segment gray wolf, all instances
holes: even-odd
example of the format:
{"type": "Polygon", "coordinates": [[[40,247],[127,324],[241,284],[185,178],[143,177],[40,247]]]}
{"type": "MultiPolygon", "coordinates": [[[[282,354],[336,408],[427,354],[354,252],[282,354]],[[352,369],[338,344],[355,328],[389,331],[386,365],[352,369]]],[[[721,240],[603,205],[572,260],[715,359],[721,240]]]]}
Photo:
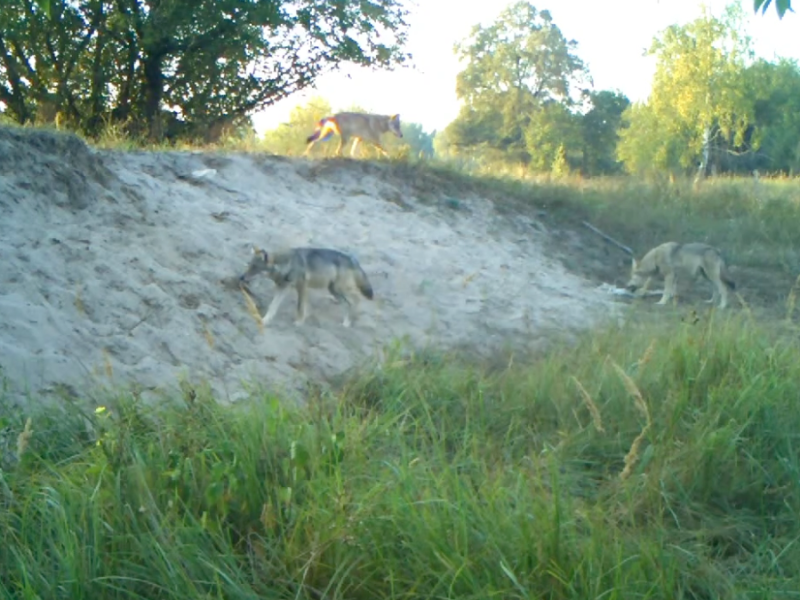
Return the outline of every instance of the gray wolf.
{"type": "Polygon", "coordinates": [[[281,304],[294,287],[298,296],[297,313],[294,325],[302,325],[306,320],[308,309],[308,288],[327,289],[337,303],[344,301],[348,309],[343,322],[343,327],[349,327],[355,319],[359,301],[359,294],[370,300],[374,298],[373,289],[368,278],[356,258],[332,249],[303,247],[270,253],[253,246],[253,256],[245,273],[238,278],[244,283],[263,271],[276,284],[277,290],[262,321],[264,325],[269,324],[275,316],[281,304]]]}
{"type": "Polygon", "coordinates": [[[720,308],[725,309],[728,303],[728,290],[735,290],[735,282],[731,277],[720,251],[713,246],[696,242],[683,244],[675,242],[666,242],[652,249],[639,261],[632,259],[631,276],[626,288],[633,293],[638,289],[646,290],[651,278],[655,276],[665,277],[664,291],[662,297],[657,304],[664,305],[676,295],[676,281],[678,274],[688,275],[695,282],[700,274],[714,285],[713,297],[706,302],[713,303],[720,299],[720,308]]]}
{"type": "Polygon", "coordinates": [[[353,157],[360,141],[368,142],[377,148],[383,155],[388,157],[388,153],[383,148],[380,143],[380,136],[385,133],[390,132],[399,138],[403,137],[398,113],[392,116],[349,112],[340,112],[319,121],[313,134],[307,138],[307,148],[303,155],[307,155],[318,140],[326,141],[335,133],[341,137],[335,154],[340,157],[343,146],[352,138],[354,140],[351,149],[350,156],[353,157]]]}

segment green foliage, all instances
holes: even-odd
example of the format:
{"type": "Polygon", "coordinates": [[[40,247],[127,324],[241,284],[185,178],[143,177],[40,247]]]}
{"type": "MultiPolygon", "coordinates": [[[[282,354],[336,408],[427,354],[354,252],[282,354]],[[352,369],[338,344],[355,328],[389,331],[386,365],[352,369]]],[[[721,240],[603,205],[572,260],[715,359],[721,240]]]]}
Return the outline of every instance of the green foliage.
{"type": "Polygon", "coordinates": [[[196,2],[113,0],[54,0],[43,7],[28,0],[6,0],[0,9],[0,99],[7,104],[9,112],[18,123],[54,120],[93,135],[107,122],[127,122],[130,134],[154,137],[197,136],[221,127],[237,126],[243,117],[314,83],[319,75],[342,63],[390,67],[403,62],[407,11],[400,0],[345,0],[333,3],[316,0],[280,1],[266,0],[200,0],[196,2]]]}
{"type": "Polygon", "coordinates": [[[306,407],[287,406],[267,395],[233,407],[219,405],[201,389],[185,388],[185,405],[144,406],[133,397],[119,396],[96,414],[38,412],[31,415],[32,433],[16,463],[4,465],[0,495],[0,587],[5,597],[96,599],[301,598],[401,599],[517,597],[563,599],[648,597],[652,599],[782,597],[799,589],[800,468],[795,445],[800,416],[794,405],[800,392],[800,351],[795,340],[780,339],[740,318],[598,331],[570,347],[552,348],[544,359],[487,371],[447,357],[390,350],[381,370],[365,370],[336,394],[312,394],[306,407]]]}
{"type": "Polygon", "coordinates": [[[617,149],[618,159],[624,163],[625,170],[630,174],[645,175],[666,172],[678,173],[687,169],[685,164],[681,169],[682,161],[687,155],[685,145],[682,138],[669,129],[669,122],[659,117],[649,104],[637,102],[628,107],[623,113],[617,149]]]}
{"type": "Polygon", "coordinates": [[[796,173],[800,167],[800,68],[794,60],[782,59],[775,63],[759,60],[748,69],[748,84],[755,97],[754,117],[755,127],[753,133],[759,151],[753,159],[745,164],[748,169],[757,168],[763,171],[777,171],[796,173]]]}
{"type": "MultiPolygon", "coordinates": [[[[306,138],[313,133],[318,122],[323,118],[331,115],[333,111],[328,101],[321,97],[317,96],[312,98],[304,106],[296,106],[291,112],[288,122],[280,124],[276,129],[265,132],[262,143],[264,149],[275,154],[300,156],[305,150],[307,145],[306,138]]],[[[321,144],[330,144],[330,142],[320,142],[317,146],[321,144]]]]}
{"type": "Polygon", "coordinates": [[[480,164],[500,163],[522,166],[538,172],[551,172],[556,160],[566,170],[579,169],[585,175],[607,174],[620,170],[614,155],[622,110],[629,104],[627,98],[614,92],[587,92],[588,72],[575,52],[577,43],[565,39],[547,11],[539,11],[528,2],[519,2],[506,9],[490,27],[474,27],[470,38],[455,47],[460,59],[468,63],[457,79],[457,93],[463,104],[458,116],[437,138],[437,156],[480,164]]]}
{"type": "Polygon", "coordinates": [[[436,136],[436,131],[430,132],[425,131],[422,125],[417,123],[408,123],[402,122],[401,126],[401,130],[404,136],[402,142],[409,147],[409,156],[420,158],[433,158],[435,153],[434,150],[434,140],[436,136]]]}
{"type": "Polygon", "coordinates": [[[553,159],[551,169],[551,174],[557,178],[563,177],[569,175],[570,170],[564,145],[563,144],[558,146],[553,159]]]}
{"type": "MultiPolygon", "coordinates": [[[[775,5],[779,18],[782,19],[785,13],[788,11],[794,12],[791,6],[791,0],[776,0],[775,5]]],[[[772,2],[772,0],[754,0],[754,11],[757,13],[760,7],[763,15],[764,14],[772,2]]]]}
{"type": "Polygon", "coordinates": [[[583,153],[581,169],[585,175],[613,174],[620,172],[621,166],[616,157],[616,150],[619,139],[619,131],[622,125],[622,115],[630,104],[628,98],[621,93],[609,91],[600,91],[589,94],[591,108],[580,120],[583,153]]]}
{"type": "MultiPolygon", "coordinates": [[[[546,106],[554,103],[564,107],[573,106],[575,92],[585,83],[586,71],[582,62],[575,54],[576,43],[565,38],[553,21],[548,11],[538,11],[531,3],[520,1],[504,10],[495,22],[488,27],[474,26],[469,38],[455,47],[459,59],[467,62],[465,69],[457,75],[456,92],[464,104],[458,118],[448,126],[447,140],[457,153],[500,152],[511,162],[528,163],[534,150],[526,144],[526,133],[535,115],[546,106]]],[[[537,162],[547,161],[540,157],[537,162]]]]}
{"type": "Polygon", "coordinates": [[[749,55],[749,41],[739,34],[740,12],[730,7],[724,18],[720,19],[707,14],[684,26],[671,25],[655,39],[648,53],[656,57],[657,64],[651,93],[648,102],[631,111],[627,119],[629,126],[621,141],[620,156],[625,159],[628,171],[640,171],[642,165],[649,163],[664,169],[688,171],[700,162],[704,167],[720,153],[710,156],[712,146],[722,149],[742,145],[753,118],[753,97],[746,85],[745,61],[749,55]],[[655,131],[656,137],[637,141],[636,136],[652,136],[655,131]]]}
{"type": "Polygon", "coordinates": [[[529,122],[525,131],[525,142],[530,155],[529,165],[536,171],[548,171],[556,160],[563,160],[566,168],[567,148],[573,154],[580,152],[582,145],[580,117],[560,103],[551,102],[546,104],[530,116],[529,122]]]}

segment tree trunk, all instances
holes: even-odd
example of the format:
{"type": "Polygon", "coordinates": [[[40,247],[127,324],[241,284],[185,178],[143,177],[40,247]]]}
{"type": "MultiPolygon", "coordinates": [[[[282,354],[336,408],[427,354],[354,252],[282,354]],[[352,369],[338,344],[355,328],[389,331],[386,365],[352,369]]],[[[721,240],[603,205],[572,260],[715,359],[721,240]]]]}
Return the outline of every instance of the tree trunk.
{"type": "Polygon", "coordinates": [[[16,121],[20,124],[26,124],[30,119],[30,114],[25,102],[24,93],[20,75],[13,57],[9,53],[1,34],[0,36],[0,51],[8,80],[11,86],[9,97],[3,99],[8,106],[9,112],[14,115],[16,121]]]}
{"type": "Polygon", "coordinates": [[[703,137],[703,146],[702,150],[701,161],[698,168],[698,172],[696,177],[696,181],[703,179],[707,176],[708,172],[709,164],[711,140],[711,128],[707,125],[704,130],[703,137]]]}
{"type": "Polygon", "coordinates": [[[105,86],[106,80],[103,62],[103,52],[107,34],[104,27],[101,31],[99,26],[104,17],[103,4],[99,3],[95,9],[93,24],[96,34],[96,44],[94,50],[92,69],[91,90],[90,94],[91,100],[90,109],[87,121],[88,130],[93,136],[98,133],[102,125],[102,118],[106,109],[105,94],[105,86]]]}
{"type": "Polygon", "coordinates": [[[144,116],[150,139],[155,142],[160,142],[163,138],[163,129],[161,121],[161,102],[163,94],[163,72],[162,68],[163,52],[147,53],[143,65],[145,81],[144,86],[144,116]]]}

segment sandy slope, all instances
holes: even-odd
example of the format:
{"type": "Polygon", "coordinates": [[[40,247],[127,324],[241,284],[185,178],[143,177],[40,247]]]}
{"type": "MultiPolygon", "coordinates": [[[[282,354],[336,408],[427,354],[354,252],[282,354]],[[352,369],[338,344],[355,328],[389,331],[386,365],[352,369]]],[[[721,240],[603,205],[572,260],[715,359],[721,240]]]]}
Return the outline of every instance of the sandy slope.
{"type": "MultiPolygon", "coordinates": [[[[298,390],[308,378],[324,378],[344,371],[398,337],[447,347],[469,345],[486,352],[504,345],[538,346],[556,330],[586,327],[609,310],[610,300],[546,256],[548,236],[541,224],[498,216],[488,201],[476,198],[420,199],[410,195],[411,186],[383,174],[388,165],[243,155],[95,152],[73,137],[38,131],[0,128],[0,367],[13,392],[82,391],[102,385],[135,381],[145,389],[169,389],[182,377],[210,382],[224,400],[237,398],[247,380],[298,390]],[[251,244],[269,248],[292,245],[330,246],[355,253],[371,279],[377,300],[362,302],[362,317],[353,329],[341,327],[342,309],[321,292],[311,296],[311,316],[303,328],[293,326],[294,295],[285,303],[273,324],[262,332],[248,312],[241,292],[220,282],[242,271],[249,259],[251,244]],[[190,175],[203,168],[216,170],[201,178],[190,175]]],[[[265,277],[250,284],[263,313],[275,287],[265,277]]]]}

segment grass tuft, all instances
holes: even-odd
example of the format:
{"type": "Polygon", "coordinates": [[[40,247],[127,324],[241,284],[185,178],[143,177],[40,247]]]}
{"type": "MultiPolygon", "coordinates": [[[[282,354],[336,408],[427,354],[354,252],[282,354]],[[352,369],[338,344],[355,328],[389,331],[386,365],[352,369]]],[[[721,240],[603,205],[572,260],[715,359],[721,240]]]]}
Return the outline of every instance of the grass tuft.
{"type": "Polygon", "coordinates": [[[0,587],[5,597],[136,598],[529,598],[580,599],[601,597],[692,598],[790,597],[799,588],[800,558],[800,465],[796,445],[800,421],[800,346],[743,316],[716,317],[704,323],[631,324],[599,331],[533,362],[520,360],[490,371],[456,357],[389,349],[381,367],[363,368],[335,393],[318,391],[301,408],[264,395],[230,407],[218,405],[206,389],[185,386],[183,401],[152,407],[125,393],[111,398],[95,411],[41,412],[15,424],[25,447],[1,475],[8,491],[0,499],[0,587]]]}

